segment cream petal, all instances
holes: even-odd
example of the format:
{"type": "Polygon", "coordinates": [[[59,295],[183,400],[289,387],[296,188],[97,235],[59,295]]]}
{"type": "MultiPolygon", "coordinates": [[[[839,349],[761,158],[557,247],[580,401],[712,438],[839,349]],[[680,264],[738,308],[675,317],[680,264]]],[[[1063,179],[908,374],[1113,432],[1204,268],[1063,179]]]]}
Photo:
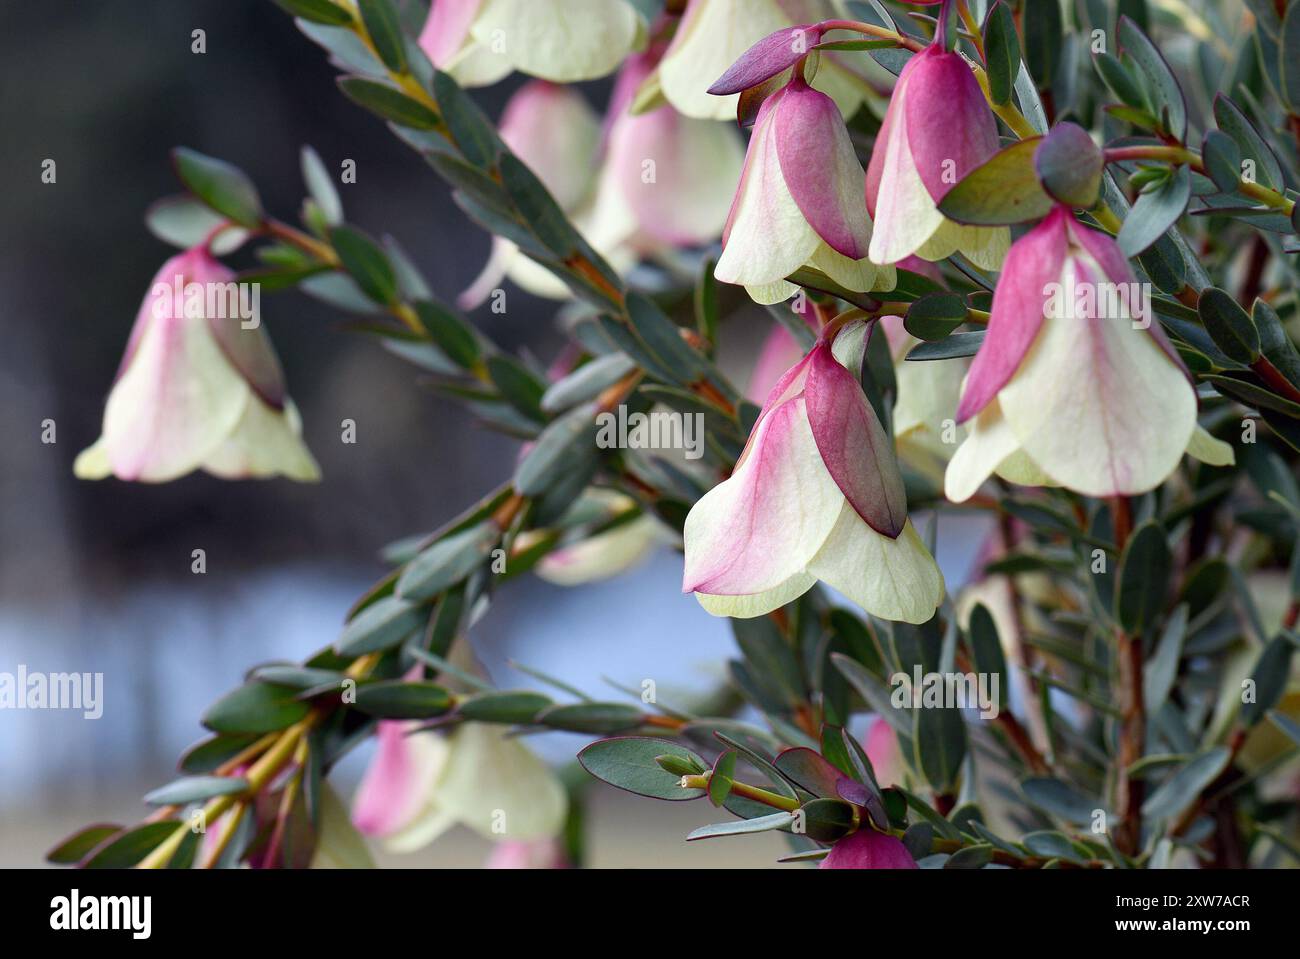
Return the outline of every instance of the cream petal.
{"type": "Polygon", "coordinates": [[[869,249],[870,259],[877,263],[892,264],[918,252],[941,228],[946,221],[925,186],[917,170],[908,145],[904,116],[900,110],[893,117],[894,125],[887,143],[882,175],[874,213],[873,233],[869,249]]]}
{"type": "Polygon", "coordinates": [[[551,552],[537,564],[536,573],[541,578],[556,585],[573,586],[614,577],[633,568],[648,556],[659,540],[659,528],[653,519],[643,516],[608,531],[551,552]]]}
{"type": "Polygon", "coordinates": [[[244,414],[234,430],[219,447],[203,460],[203,468],[213,474],[227,479],[246,478],[262,478],[281,475],[293,480],[305,482],[319,481],[321,474],[318,466],[301,437],[301,422],[296,407],[286,398],[284,410],[274,410],[253,394],[246,406],[244,414]]]}
{"type": "Polygon", "coordinates": [[[926,260],[937,262],[959,252],[981,269],[992,271],[1000,269],[1010,247],[1010,230],[1006,227],[985,227],[965,225],[941,217],[942,223],[938,230],[916,250],[916,255],[926,260]]]}
{"type": "Polygon", "coordinates": [[[702,607],[713,616],[743,619],[764,615],[800,597],[817,582],[816,577],[805,573],[799,573],[772,589],[749,595],[719,595],[696,593],[696,597],[702,607]]]}
{"type": "Polygon", "coordinates": [[[163,483],[195,470],[232,433],[254,394],[220,349],[205,318],[153,317],[142,333],[133,357],[110,393],[105,410],[102,441],[114,474],[123,479],[163,483]]]}
{"type": "Polygon", "coordinates": [[[556,836],[562,829],[568,807],[567,794],[554,772],[505,728],[484,723],[465,722],[450,736],[450,758],[435,791],[438,808],[486,838],[496,840],[528,840],[556,836]]]}
{"type": "Polygon", "coordinates": [[[74,462],[73,470],[76,478],[86,480],[96,480],[106,478],[113,474],[107,448],[102,437],[93,444],[78,454],[74,462]]]}
{"type": "Polygon", "coordinates": [[[775,143],[775,110],[767,109],[760,118],[753,133],[721,256],[715,269],[715,277],[723,282],[747,286],[765,286],[782,280],[808,262],[822,242],[805,218],[787,188],[780,166],[775,143]]]}
{"type": "Polygon", "coordinates": [[[930,620],[945,594],[943,576],[909,519],[896,540],[878,533],[865,523],[847,501],[837,522],[821,549],[809,565],[808,572],[843,594],[872,615],[893,621],[922,623],[930,620]]]}
{"type": "Polygon", "coordinates": [[[772,305],[783,302],[789,299],[799,291],[799,287],[784,280],[779,280],[772,283],[746,285],[746,291],[754,302],[760,305],[772,305]]]}
{"type": "Polygon", "coordinates": [[[960,503],[970,498],[986,480],[994,474],[1000,464],[1019,450],[1019,443],[1009,424],[1003,416],[995,398],[968,423],[969,432],[967,437],[952,456],[945,474],[945,495],[951,502],[960,503]]]}
{"type": "Polygon", "coordinates": [[[714,96],[706,92],[750,47],[770,34],[792,25],[792,21],[773,0],[691,0],[660,65],[659,72],[661,88],[668,101],[680,112],[691,117],[712,120],[735,120],[739,95],[714,96]]]}
{"type": "Polygon", "coordinates": [[[501,55],[520,72],[561,83],[570,83],[598,78],[613,72],[644,37],[644,24],[636,10],[624,0],[487,0],[471,28],[471,34],[480,45],[501,55]]]}
{"type": "MultiPolygon", "coordinates": [[[[1048,317],[1016,374],[999,392],[1000,407],[1025,452],[1041,469],[1072,490],[1092,497],[1142,493],[1160,484],[1176,467],[1196,427],[1196,397],[1184,374],[1145,330],[1133,330],[1128,316],[1089,319],[1073,317],[1073,303],[1062,303],[1064,315],[1048,317]]],[[[1061,284],[1065,290],[1075,289],[1075,282],[1097,283],[1104,276],[1076,257],[1069,260],[1061,284]]]]}
{"type": "Polygon", "coordinates": [[[802,396],[778,404],[759,421],[742,462],[731,477],[708,492],[690,510],[684,528],[685,552],[684,591],[732,595],[751,595],[771,590],[803,571],[836,522],[845,498],[821,459],[808,419],[802,396]]]}
{"type": "Polygon", "coordinates": [[[1231,444],[1220,440],[1214,437],[1198,424],[1193,433],[1186,450],[1187,454],[1193,458],[1212,466],[1229,466],[1235,464],[1235,452],[1231,444]]]}

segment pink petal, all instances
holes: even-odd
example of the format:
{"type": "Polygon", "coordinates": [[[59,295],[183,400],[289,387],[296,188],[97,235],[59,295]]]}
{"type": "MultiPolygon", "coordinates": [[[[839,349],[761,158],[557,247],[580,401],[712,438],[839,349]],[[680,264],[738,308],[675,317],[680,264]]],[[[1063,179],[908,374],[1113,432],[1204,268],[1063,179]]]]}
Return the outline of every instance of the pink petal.
{"type": "Polygon", "coordinates": [[[821,40],[821,31],[814,26],[800,25],[776,31],[754,44],[708,89],[708,93],[719,97],[741,92],[757,85],[791,67],[806,55],[821,40]]]}
{"type": "Polygon", "coordinates": [[[894,836],[879,832],[864,825],[856,832],[836,842],[827,857],[821,861],[820,869],[915,869],[919,868],[900,840],[894,836]]]}
{"type": "Polygon", "coordinates": [[[903,126],[896,123],[903,114],[907,87],[918,63],[920,56],[912,56],[904,66],[895,85],[880,129],[876,138],[866,172],[865,198],[868,212],[874,219],[877,214],[877,200],[881,183],[884,177],[889,141],[903,126]]]}
{"type": "Polygon", "coordinates": [[[868,731],[865,744],[865,749],[878,783],[883,788],[902,783],[903,779],[902,757],[896,733],[886,720],[878,717],[874,719],[868,731]]]}
{"type": "Polygon", "coordinates": [[[484,0],[434,0],[428,16],[417,42],[435,66],[442,67],[459,51],[469,34],[470,28],[484,0]]]}
{"type": "Polygon", "coordinates": [[[1049,285],[1060,281],[1067,251],[1067,221],[1074,217],[1065,207],[1057,207],[1037,226],[1014,243],[1008,254],[994,294],[987,335],[973,362],[956,416],[958,422],[964,422],[985,407],[1009,381],[1021,363],[1042,326],[1049,285]]]}
{"type": "Polygon", "coordinates": [[[790,193],[809,224],[830,247],[848,258],[856,260],[866,257],[869,231],[863,202],[863,174],[839,109],[831,98],[796,80],[786,88],[775,116],[777,153],[782,173],[790,193]]]}
{"type": "Polygon", "coordinates": [[[907,518],[907,501],[903,482],[889,439],[855,377],[835,360],[829,344],[821,343],[812,351],[805,393],[809,421],[823,462],[846,498],[866,523],[879,533],[894,539],[902,532],[907,518]]]}
{"type": "MultiPolygon", "coordinates": [[[[750,138],[746,151],[745,161],[740,180],[737,186],[724,228],[722,238],[724,247],[730,236],[732,225],[738,213],[740,203],[744,193],[745,181],[751,174],[753,165],[760,160],[761,137],[755,135],[750,138]]],[[[765,99],[759,109],[754,125],[756,131],[760,129],[767,114],[777,106],[786,92],[784,88],[765,99]]]]}
{"type": "Polygon", "coordinates": [[[398,831],[411,822],[423,807],[430,784],[407,734],[409,723],[394,721],[381,721],[376,729],[377,751],[358,788],[354,801],[352,819],[358,830],[367,835],[386,836],[398,831]]]}
{"type": "Polygon", "coordinates": [[[999,143],[995,119],[966,60],[960,55],[932,46],[909,60],[909,67],[915,64],[904,105],[908,141],[917,170],[932,198],[937,202],[969,172],[982,164],[998,151],[999,143]]]}

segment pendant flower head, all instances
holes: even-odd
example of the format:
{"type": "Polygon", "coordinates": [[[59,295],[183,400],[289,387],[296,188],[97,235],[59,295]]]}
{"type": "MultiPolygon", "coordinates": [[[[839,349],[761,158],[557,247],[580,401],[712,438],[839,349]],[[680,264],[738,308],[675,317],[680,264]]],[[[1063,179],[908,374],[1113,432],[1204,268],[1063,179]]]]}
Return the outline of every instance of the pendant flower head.
{"type": "Polygon", "coordinates": [[[514,70],[559,83],[570,83],[602,77],[612,72],[632,50],[644,43],[644,20],[627,0],[434,0],[418,42],[435,66],[451,74],[462,85],[477,86],[495,83],[514,70]]]}
{"type": "Polygon", "coordinates": [[[821,861],[819,869],[915,869],[919,868],[900,839],[867,826],[863,826],[853,833],[837,841],[832,847],[829,854],[821,861]]]}
{"type": "Polygon", "coordinates": [[[81,479],[100,479],[112,475],[128,481],[167,482],[200,468],[223,478],[259,478],[280,475],[303,482],[319,480],[319,468],[302,441],[299,414],[285,392],[281,368],[265,331],[259,324],[247,327],[246,307],[253,304],[235,281],[235,275],[201,246],[171,257],[159,271],[139,311],[105,409],[101,438],[77,457],[73,472],[81,479]]]}
{"type": "Polygon", "coordinates": [[[937,262],[959,251],[983,269],[997,270],[1011,241],[1008,227],[970,227],[946,219],[937,205],[956,183],[995,154],[999,147],[996,121],[966,60],[959,53],[946,51],[936,44],[911,57],[899,76],[872,153],[866,176],[866,204],[875,222],[869,253],[874,262],[893,264],[913,254],[937,262]]]}
{"type": "Polygon", "coordinates": [[[969,422],[970,434],[950,461],[945,480],[947,498],[959,502],[968,498],[994,471],[1009,481],[1030,485],[1060,485],[1088,496],[1132,495],[1155,488],[1175,469],[1184,451],[1215,466],[1233,462],[1232,449],[1198,428],[1196,395],[1180,359],[1144,305],[1127,259],[1110,236],[1078,224],[1070,210],[1060,207],[1012,246],[994,295],[987,335],[971,367],[957,412],[958,422],[969,422]]]}
{"type": "Polygon", "coordinates": [[[797,289],[784,278],[808,264],[848,289],[860,291],[893,289],[895,278],[893,267],[878,267],[867,257],[872,238],[872,222],[861,200],[864,175],[835,102],[796,76],[789,85],[767,97],[759,110],[723,238],[723,251],[715,270],[717,280],[745,286],[755,301],[771,304],[790,297],[797,289]]]}
{"type": "Polygon", "coordinates": [[[684,592],[692,592],[712,614],[744,618],[762,615],[799,597],[820,579],[880,618],[920,623],[930,619],[943,596],[943,576],[907,517],[904,486],[886,434],[861,389],[859,377],[867,330],[859,322],[843,329],[832,345],[823,338],[772,390],[731,477],[699,499],[684,525],[685,553],[684,592]]]}

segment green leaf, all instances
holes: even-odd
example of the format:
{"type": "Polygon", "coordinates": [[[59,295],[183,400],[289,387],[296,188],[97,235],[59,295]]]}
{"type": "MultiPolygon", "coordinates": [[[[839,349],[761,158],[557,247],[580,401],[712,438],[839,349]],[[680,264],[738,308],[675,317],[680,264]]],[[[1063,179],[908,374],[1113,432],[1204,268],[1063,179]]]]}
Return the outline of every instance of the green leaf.
{"type": "Polygon", "coordinates": [[[1272,710],[1267,714],[1270,721],[1300,748],[1300,724],[1289,716],[1277,710],[1272,710]]]}
{"type": "Polygon", "coordinates": [[[1142,814],[1145,818],[1169,820],[1176,818],[1194,802],[1205,788],[1209,786],[1227,766],[1231,758],[1231,751],[1227,747],[1219,746],[1197,756],[1172,775],[1149,796],[1142,806],[1142,814]]]}
{"type": "Polygon", "coordinates": [[[780,812],[771,815],[748,819],[742,819],[724,823],[699,827],[687,835],[687,841],[692,841],[725,836],[754,834],[779,829],[789,825],[795,820],[795,814],[788,812],[780,812]]]}
{"type": "Polygon", "coordinates": [[[658,765],[655,758],[661,755],[674,755],[708,769],[708,764],[694,752],[673,742],[660,739],[640,737],[622,737],[599,740],[578,753],[578,761],[592,776],[617,788],[647,797],[675,801],[695,799],[705,795],[705,790],[700,788],[683,788],[680,784],[681,777],[668,773],[658,765]]]}
{"type": "MultiPolygon", "coordinates": [[[[206,203],[187,193],[161,199],[150,205],[145,215],[146,226],[155,237],[178,248],[189,249],[202,243],[223,223],[227,222],[225,217],[211,209],[206,203]]],[[[238,227],[230,227],[216,235],[211,244],[212,253],[219,256],[234,252],[249,238],[249,231],[238,227]]]]}
{"type": "Polygon", "coordinates": [[[963,847],[951,855],[944,863],[943,869],[981,869],[992,861],[994,848],[991,844],[981,843],[963,847]]]}
{"type": "Polygon", "coordinates": [[[1185,101],[1177,81],[1165,60],[1156,47],[1129,17],[1120,17],[1118,27],[1121,50],[1132,58],[1137,67],[1145,77],[1161,127],[1181,142],[1187,134],[1187,117],[1185,101]]]}
{"type": "Polygon", "coordinates": [[[300,162],[303,179],[309,194],[320,210],[327,226],[338,226],[343,221],[343,210],[341,201],[333,180],[318,153],[310,146],[304,145],[301,150],[300,162]]]}
{"type": "Polygon", "coordinates": [[[102,868],[115,869],[128,868],[136,865],[179,828],[188,828],[174,820],[164,820],[141,825],[126,831],[102,847],[88,860],[84,862],[83,868],[94,869],[102,868]]]}
{"type": "Polygon", "coordinates": [[[1045,858],[1064,859],[1074,861],[1091,858],[1090,854],[1080,847],[1065,834],[1049,830],[1030,832],[1023,837],[1022,843],[1033,855],[1045,858]]]}
{"type": "Polygon", "coordinates": [[[1155,715],[1165,703],[1176,679],[1188,622],[1189,610],[1187,604],[1180,604],[1168,619],[1154,652],[1144,671],[1144,702],[1148,715],[1155,715]]]}
{"type": "Polygon", "coordinates": [[[943,340],[918,344],[908,354],[905,360],[914,362],[938,360],[968,357],[976,354],[986,335],[986,330],[954,333],[943,340]]]}
{"type": "Polygon", "coordinates": [[[282,730],[305,717],[310,709],[310,705],[295,698],[296,690],[255,681],[237,688],[213,704],[202,717],[203,724],[213,731],[223,733],[264,733],[282,730]]]}
{"type": "Polygon", "coordinates": [[[277,5],[293,16],[300,17],[311,22],[337,26],[352,23],[352,17],[350,13],[329,0],[273,0],[277,5]]]}
{"type": "Polygon", "coordinates": [[[967,752],[967,737],[965,724],[960,710],[956,708],[922,708],[913,709],[913,745],[917,766],[924,774],[927,780],[936,791],[948,791],[956,782],[967,752]]]}
{"type": "Polygon", "coordinates": [[[1276,156],[1252,123],[1231,99],[1220,93],[1215,98],[1213,108],[1214,117],[1218,127],[1234,141],[1240,150],[1243,162],[1250,160],[1255,181],[1271,189],[1280,190],[1285,189],[1285,179],[1276,156]]]}
{"type": "Polygon", "coordinates": [[[1065,122],[1057,125],[1042,139],[1034,155],[1034,164],[1042,187],[1053,198],[1072,207],[1087,209],[1095,206],[1099,198],[1105,159],[1089,134],[1076,124],[1065,122]]]}
{"type": "Polygon", "coordinates": [[[537,716],[537,723],[566,731],[605,735],[632,730],[643,724],[645,717],[643,711],[634,705],[618,702],[585,702],[554,706],[537,716]]]}
{"type": "Polygon", "coordinates": [[[146,804],[159,806],[174,805],[184,805],[223,795],[233,795],[247,792],[250,788],[248,781],[242,778],[218,776],[191,776],[178,779],[145,795],[143,800],[146,804]]]}
{"type": "Polygon", "coordinates": [[[244,172],[231,164],[182,147],[172,150],[172,159],[178,178],[194,195],[213,210],[234,223],[250,228],[258,227],[262,218],[261,204],[256,188],[244,172]]]}
{"type": "Polygon", "coordinates": [[[474,167],[485,170],[494,164],[502,145],[494,128],[471,98],[466,94],[451,76],[441,71],[434,73],[433,92],[444,122],[464,159],[474,167]]]}
{"type": "Polygon", "coordinates": [[[45,860],[53,864],[68,865],[78,863],[88,854],[110,837],[122,832],[122,826],[108,824],[95,824],[82,828],[63,840],[46,854],[45,860]]]}
{"type": "Polygon", "coordinates": [[[433,130],[440,126],[439,116],[423,104],[388,84],[358,76],[341,77],[337,82],[343,93],[354,102],[387,120],[412,129],[433,130]]]}
{"type": "Polygon", "coordinates": [[[804,819],[804,833],[810,838],[819,842],[834,842],[849,834],[854,828],[854,807],[849,803],[842,800],[830,798],[818,798],[805,803],[801,808],[804,819]]]}
{"type": "Polygon", "coordinates": [[[542,410],[549,413],[561,412],[578,404],[594,400],[605,390],[637,369],[636,364],[625,355],[617,352],[594,358],[547,388],[540,402],[542,410]]]}
{"type": "Polygon", "coordinates": [[[732,750],[727,750],[718,755],[709,779],[708,793],[710,801],[715,807],[720,807],[729,796],[733,783],[738,752],[732,750]]]}
{"type": "Polygon", "coordinates": [[[1040,184],[1033,159],[1042,138],[1033,138],[1010,145],[969,173],[947,193],[938,206],[945,216],[962,223],[977,225],[1008,225],[1037,219],[1049,213],[1054,202],[1040,184]]]}
{"type": "Polygon", "coordinates": [[[1254,726],[1275,706],[1280,702],[1287,686],[1291,661],[1296,646],[1287,638],[1280,635],[1272,639],[1260,654],[1251,676],[1254,686],[1254,700],[1243,703],[1241,710],[1241,720],[1247,726],[1254,726]]]}
{"type": "Polygon", "coordinates": [[[912,303],[908,309],[904,322],[905,329],[920,340],[936,341],[945,339],[960,325],[966,321],[968,312],[965,298],[958,293],[936,292],[924,295],[912,303]]]}
{"type": "Polygon", "coordinates": [[[990,93],[994,102],[998,104],[1010,103],[1015,79],[1021,60],[1020,44],[1012,11],[1002,0],[998,0],[989,10],[983,28],[986,64],[990,93]]]}
{"type": "Polygon", "coordinates": [[[553,701],[544,694],[529,690],[482,693],[460,702],[457,708],[457,714],[468,720],[508,724],[533,724],[538,714],[554,705],[553,701]]]}
{"type": "Polygon", "coordinates": [[[1130,71],[1119,59],[1102,51],[1095,56],[1094,61],[1096,68],[1104,83],[1117,98],[1130,107],[1141,110],[1145,113],[1146,105],[1145,97],[1136,79],[1130,71]]]}
{"type": "Polygon", "coordinates": [[[1119,585],[1116,595],[1116,617],[1123,628],[1130,633],[1142,632],[1159,616],[1164,607],[1172,561],[1164,530],[1152,519],[1137,529],[1126,544],[1120,564],[1119,585]]]}
{"type": "Polygon", "coordinates": [[[397,73],[405,72],[407,65],[404,47],[405,42],[399,18],[390,0],[357,0],[357,5],[366,30],[379,57],[390,70],[397,73]]]}
{"type": "Polygon", "coordinates": [[[1252,307],[1251,318],[1258,333],[1261,353],[1294,385],[1300,385],[1300,357],[1295,346],[1275,309],[1263,299],[1257,299],[1252,307]]]}
{"type": "Polygon", "coordinates": [[[473,329],[453,311],[439,303],[427,300],[420,300],[413,305],[421,324],[435,344],[455,363],[465,369],[473,368],[481,356],[479,341],[473,329]]]}
{"type": "Polygon", "coordinates": [[[1025,38],[1024,45],[1024,59],[1030,73],[1040,88],[1048,88],[1052,83],[1061,51],[1063,27],[1059,2],[1031,2],[1023,6],[1022,15],[1025,38]]]}
{"type": "Polygon", "coordinates": [[[580,466],[593,470],[597,461],[595,446],[594,404],[584,404],[571,410],[555,420],[543,431],[534,445],[520,463],[515,473],[514,484],[517,491],[524,496],[536,496],[545,492],[580,466]]]}
{"type": "Polygon", "coordinates": [[[1067,822],[1074,824],[1086,824],[1092,821],[1096,809],[1103,808],[1103,804],[1080,793],[1072,786],[1058,779],[1047,777],[1033,777],[1021,781],[1021,790],[1031,804],[1067,822]]]}
{"type": "Polygon", "coordinates": [[[259,738],[256,734],[233,734],[207,737],[188,748],[182,755],[179,764],[180,771],[190,774],[198,774],[212,772],[229,760],[237,755],[259,738]]]}
{"type": "Polygon", "coordinates": [[[389,719],[426,719],[443,715],[452,707],[451,699],[446,689],[432,682],[419,681],[386,680],[360,684],[357,689],[355,706],[358,710],[376,718],[389,719]]]}
{"type": "Polygon", "coordinates": [[[432,543],[407,565],[397,583],[396,594],[400,599],[415,602],[429,600],[465,579],[487,559],[492,550],[500,542],[500,531],[492,521],[486,521],[432,543]]]}
{"type": "Polygon", "coordinates": [[[994,619],[985,605],[978,603],[970,611],[968,639],[976,672],[999,677],[998,710],[1007,709],[1010,683],[1010,676],[994,619]]]}
{"type": "Polygon", "coordinates": [[[1300,111],[1300,12],[1293,2],[1287,9],[1278,39],[1278,50],[1280,69],[1281,88],[1280,92],[1283,100],[1290,108],[1292,115],[1300,111]]]}
{"type": "Polygon", "coordinates": [[[1202,142],[1202,159],[1210,178],[1219,190],[1225,193],[1235,193],[1240,185],[1241,173],[1241,152],[1235,141],[1225,133],[1219,130],[1208,130],[1202,142]]]}
{"type": "Polygon", "coordinates": [[[427,608],[393,596],[387,596],[366,607],[349,622],[335,645],[337,652],[345,656],[355,656],[396,646],[416,630],[422,628],[428,621],[429,612],[427,608]]]}
{"type": "Polygon", "coordinates": [[[1210,287],[1202,292],[1197,307],[1202,323],[1214,342],[1225,355],[1236,362],[1249,366],[1260,356],[1260,335],[1252,319],[1230,294],[1216,287],[1210,287]]]}
{"type": "Polygon", "coordinates": [[[1191,196],[1191,180],[1189,167],[1183,166],[1176,168],[1167,180],[1156,189],[1141,193],[1125,218],[1116,240],[1126,256],[1137,256],[1158,241],[1177,221],[1185,211],[1191,196]]]}
{"type": "Polygon", "coordinates": [[[331,231],[330,240],[344,267],[367,297],[379,304],[389,307],[397,301],[398,286],[395,272],[382,248],[361,231],[347,226],[340,226],[331,231]]]}

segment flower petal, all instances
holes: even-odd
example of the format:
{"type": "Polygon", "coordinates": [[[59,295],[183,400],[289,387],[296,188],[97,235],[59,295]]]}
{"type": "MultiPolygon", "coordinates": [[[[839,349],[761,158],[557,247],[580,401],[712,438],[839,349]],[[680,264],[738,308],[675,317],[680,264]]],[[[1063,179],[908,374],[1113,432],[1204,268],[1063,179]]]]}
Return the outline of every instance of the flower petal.
{"type": "Polygon", "coordinates": [[[370,836],[389,836],[411,824],[426,804],[446,758],[447,748],[441,737],[427,733],[408,734],[414,724],[400,721],[380,721],[376,733],[376,752],[362,779],[353,802],[352,819],[358,830],[370,836]]]}
{"type": "Polygon", "coordinates": [[[765,81],[790,68],[807,54],[820,41],[821,31],[814,26],[804,24],[787,27],[769,34],[746,50],[708,89],[709,95],[720,96],[740,93],[765,81]]]}
{"type": "Polygon", "coordinates": [[[907,497],[891,443],[856,378],[835,360],[827,343],[821,343],[812,351],[805,393],[809,424],[825,466],[848,501],[866,523],[883,535],[896,539],[907,522],[907,497]]]}
{"type": "Polygon", "coordinates": [[[301,421],[295,405],[286,399],[284,409],[272,409],[254,395],[249,399],[242,418],[224,442],[203,461],[203,468],[214,475],[229,479],[270,477],[280,475],[299,482],[315,482],[320,480],[320,469],[301,437],[301,421]]]}
{"type": "Polygon", "coordinates": [[[642,38],[644,25],[635,9],[624,0],[487,0],[471,27],[471,34],[479,44],[494,51],[500,49],[502,56],[520,72],[561,83],[570,83],[598,78],[613,72],[642,38]]]}
{"type": "Polygon", "coordinates": [[[957,412],[957,422],[964,422],[987,405],[1015,374],[1042,327],[1051,284],[1060,283],[1067,250],[1066,220],[1073,214],[1059,206],[1041,223],[1014,244],[1009,252],[994,295],[987,335],[972,364],[957,412]]]}
{"type": "Polygon", "coordinates": [[[944,50],[932,44],[912,59],[917,62],[909,80],[908,95],[902,106],[906,116],[906,135],[917,173],[935,202],[940,201],[955,184],[999,151],[999,143],[996,122],[969,64],[961,54],[944,50]]]}
{"type": "Polygon", "coordinates": [[[864,826],[833,845],[830,852],[822,861],[819,868],[826,869],[915,869],[919,868],[901,841],[895,837],[864,826]]]}
{"type": "Polygon", "coordinates": [[[851,505],[846,501],[836,525],[808,567],[808,572],[843,594],[870,614],[884,619],[919,624],[929,620],[941,602],[944,592],[944,577],[909,520],[897,540],[881,535],[865,523],[851,505]]]}
{"type": "Polygon", "coordinates": [[[951,502],[960,503],[970,498],[987,479],[993,475],[1002,462],[1019,450],[1019,442],[1003,415],[996,399],[977,414],[968,424],[969,432],[967,437],[952,456],[945,473],[945,495],[951,502]]]}
{"type": "Polygon", "coordinates": [[[715,595],[699,592],[694,593],[701,606],[713,616],[743,619],[765,615],[800,597],[817,582],[816,578],[806,573],[798,573],[783,583],[766,591],[747,595],[715,595]]]}
{"type": "Polygon", "coordinates": [[[1220,440],[1214,437],[1198,424],[1193,432],[1186,451],[1188,455],[1208,465],[1215,466],[1229,466],[1235,464],[1235,452],[1231,444],[1220,440]]]}

